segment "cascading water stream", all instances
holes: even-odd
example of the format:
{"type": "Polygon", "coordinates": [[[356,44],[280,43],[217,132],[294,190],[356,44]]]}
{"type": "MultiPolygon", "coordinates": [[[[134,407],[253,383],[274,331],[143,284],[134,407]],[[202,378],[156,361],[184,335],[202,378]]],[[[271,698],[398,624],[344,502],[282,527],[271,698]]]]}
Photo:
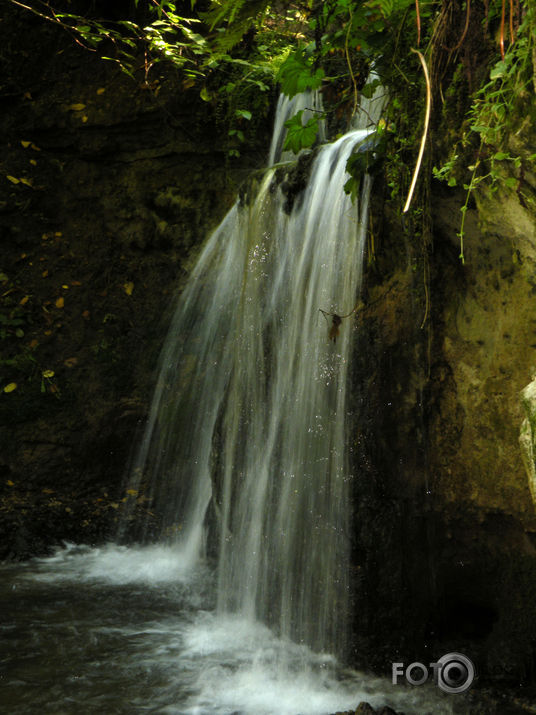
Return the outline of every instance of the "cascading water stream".
{"type": "MultiPolygon", "coordinates": [[[[281,185],[283,168],[267,170],[250,197],[238,201],[209,240],[178,303],[161,357],[159,377],[148,424],[133,473],[138,479],[149,476],[156,505],[164,515],[164,534],[173,538],[192,563],[204,553],[209,503],[219,532],[218,608],[275,625],[280,634],[331,652],[340,652],[345,638],[348,589],[350,476],[347,455],[347,389],[352,340],[351,328],[343,330],[337,342],[327,342],[319,309],[347,314],[354,306],[360,287],[370,188],[370,177],[364,176],[359,205],[344,193],[347,160],[371,131],[362,127],[321,148],[313,160],[308,181],[290,209],[281,185]]],[[[316,99],[299,97],[297,106],[284,99],[279,102],[270,156],[274,162],[281,151],[284,121],[298,109],[319,108],[316,99]]],[[[362,114],[366,123],[381,101],[376,97],[362,114]]]]}

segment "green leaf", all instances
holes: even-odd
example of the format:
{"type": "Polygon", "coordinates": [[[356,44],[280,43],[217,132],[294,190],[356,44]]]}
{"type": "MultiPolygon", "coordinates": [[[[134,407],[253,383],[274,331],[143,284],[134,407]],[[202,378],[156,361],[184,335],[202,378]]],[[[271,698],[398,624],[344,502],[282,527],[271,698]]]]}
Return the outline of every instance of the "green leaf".
{"type": "Polygon", "coordinates": [[[302,123],[302,116],[304,110],[300,110],[297,114],[285,122],[285,126],[287,129],[287,134],[284,145],[284,150],[290,150],[297,154],[301,149],[311,147],[315,142],[318,131],[318,120],[316,117],[310,118],[304,126],[302,123]]]}
{"type": "Polygon", "coordinates": [[[313,90],[318,88],[322,83],[324,76],[324,72],[322,68],[313,69],[312,58],[306,56],[303,49],[298,49],[293,53],[283,62],[276,79],[281,83],[281,91],[285,94],[290,97],[307,90],[313,90]]]}
{"type": "Polygon", "coordinates": [[[500,78],[508,71],[508,66],[506,62],[501,60],[491,69],[490,74],[490,79],[492,80],[500,78]]]}
{"type": "Polygon", "coordinates": [[[504,160],[509,158],[509,154],[508,154],[504,152],[496,152],[498,153],[494,154],[492,158],[495,160],[500,161],[504,160]]]}
{"type": "Polygon", "coordinates": [[[518,184],[518,180],[514,177],[507,177],[504,182],[505,186],[509,188],[516,189],[518,184]]]}
{"type": "Polygon", "coordinates": [[[242,109],[239,109],[235,110],[235,115],[236,117],[245,119],[249,121],[252,117],[252,113],[250,111],[242,109]]]}
{"type": "Polygon", "coordinates": [[[362,88],[361,93],[362,96],[368,99],[372,98],[373,95],[376,89],[380,84],[380,80],[376,79],[369,83],[368,83],[362,88]]]}

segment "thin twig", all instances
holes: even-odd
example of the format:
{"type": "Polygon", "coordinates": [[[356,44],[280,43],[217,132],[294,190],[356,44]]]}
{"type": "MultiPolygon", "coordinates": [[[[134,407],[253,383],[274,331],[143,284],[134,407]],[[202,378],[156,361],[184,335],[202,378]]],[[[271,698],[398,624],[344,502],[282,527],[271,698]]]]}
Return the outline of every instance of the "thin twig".
{"type": "Polygon", "coordinates": [[[514,42],[514,32],[513,17],[514,13],[513,0],[510,0],[509,17],[509,18],[510,41],[512,45],[514,42]]]}
{"type": "Polygon", "coordinates": [[[346,34],[345,43],[345,51],[347,63],[349,70],[353,86],[354,96],[354,101],[353,105],[352,116],[356,113],[358,102],[358,94],[357,85],[355,77],[353,70],[350,56],[349,51],[349,37],[352,26],[353,19],[351,7],[349,7],[349,15],[350,17],[348,25],[348,29],[346,34]]]}
{"type": "Polygon", "coordinates": [[[460,48],[464,41],[469,27],[470,13],[471,7],[470,0],[467,0],[466,11],[466,17],[464,29],[460,39],[456,46],[452,48],[444,48],[450,52],[455,52],[460,48]]]}
{"type": "Polygon", "coordinates": [[[426,98],[426,108],[423,132],[421,142],[419,153],[412,180],[405,205],[403,211],[404,214],[409,210],[419,172],[424,152],[430,117],[431,109],[431,87],[427,65],[424,57],[420,51],[419,51],[412,48],[410,49],[418,55],[423,68],[426,84],[427,93],[426,98]]]}
{"type": "Polygon", "coordinates": [[[96,52],[95,49],[88,46],[79,40],[79,38],[74,35],[76,29],[60,20],[55,14],[53,10],[51,10],[53,15],[52,17],[41,12],[36,9],[17,0],[9,0],[12,4],[22,8],[34,14],[42,19],[61,27],[70,33],[75,43],[76,43],[85,49],[92,52],[96,52]]]}
{"type": "Polygon", "coordinates": [[[505,18],[505,0],[502,0],[501,20],[500,31],[500,46],[501,58],[504,62],[505,57],[504,42],[505,18]]]}

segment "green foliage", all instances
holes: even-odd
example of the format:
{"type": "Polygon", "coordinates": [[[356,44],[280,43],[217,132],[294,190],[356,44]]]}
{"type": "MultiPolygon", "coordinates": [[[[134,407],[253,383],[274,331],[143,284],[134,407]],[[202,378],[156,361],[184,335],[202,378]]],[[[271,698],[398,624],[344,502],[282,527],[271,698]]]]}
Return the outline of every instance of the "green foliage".
{"type": "Polygon", "coordinates": [[[500,186],[519,191],[521,174],[524,161],[534,163],[535,154],[524,158],[509,151],[509,137],[520,129],[520,123],[525,121],[533,90],[534,75],[533,56],[536,32],[536,9],[532,3],[526,3],[525,13],[514,43],[509,48],[504,57],[497,61],[490,70],[488,81],[476,91],[467,116],[468,128],[458,145],[454,147],[448,160],[440,167],[433,167],[433,177],[447,182],[452,188],[461,182],[466,193],[466,199],[460,210],[462,214],[458,236],[460,240],[460,260],[464,262],[465,221],[471,195],[484,181],[492,193],[500,186]],[[468,163],[467,156],[471,156],[472,139],[476,134],[479,142],[475,156],[468,163]],[[469,179],[461,178],[468,173],[469,179]]]}
{"type": "Polygon", "coordinates": [[[346,164],[346,170],[350,177],[345,184],[344,189],[345,193],[349,194],[354,201],[357,198],[360,190],[363,177],[366,173],[373,175],[379,168],[384,160],[387,143],[388,131],[387,133],[385,122],[381,121],[374,136],[366,139],[354,149],[346,164]]]}
{"type": "Polygon", "coordinates": [[[16,308],[8,313],[0,313],[0,339],[4,340],[10,336],[14,336],[18,338],[24,337],[24,331],[22,326],[26,326],[26,317],[23,310],[16,308]]]}
{"type": "Polygon", "coordinates": [[[321,86],[325,74],[322,68],[314,68],[313,55],[302,48],[300,48],[289,55],[282,65],[277,76],[277,79],[281,86],[281,91],[288,96],[292,97],[307,90],[314,90],[321,86]]]}
{"type": "Polygon", "coordinates": [[[214,42],[215,52],[228,53],[237,45],[251,28],[260,25],[269,4],[268,0],[214,0],[211,4],[210,9],[201,15],[204,21],[208,23],[211,31],[216,30],[216,36],[214,42]]]}
{"type": "Polygon", "coordinates": [[[518,36],[503,59],[499,60],[491,69],[488,82],[478,90],[469,114],[471,130],[479,134],[483,143],[497,147],[500,146],[507,133],[512,130],[514,121],[525,114],[524,109],[531,94],[534,70],[532,61],[536,32],[536,6],[527,3],[526,13],[518,32],[518,36]]]}
{"type": "Polygon", "coordinates": [[[287,135],[283,149],[292,151],[297,154],[301,149],[311,147],[315,142],[319,127],[317,117],[311,117],[304,125],[302,122],[303,109],[284,123],[287,128],[287,135]]]}

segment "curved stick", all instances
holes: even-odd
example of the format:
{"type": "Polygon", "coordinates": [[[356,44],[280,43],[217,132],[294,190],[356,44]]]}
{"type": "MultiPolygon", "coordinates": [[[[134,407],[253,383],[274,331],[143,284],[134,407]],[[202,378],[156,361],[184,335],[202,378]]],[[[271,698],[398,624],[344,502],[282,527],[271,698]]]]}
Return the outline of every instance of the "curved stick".
{"type": "Polygon", "coordinates": [[[409,210],[421,164],[424,152],[431,110],[431,87],[427,65],[424,57],[420,51],[410,48],[414,52],[418,55],[422,65],[425,77],[427,91],[426,102],[426,110],[423,131],[419,153],[407,199],[403,211],[404,214],[409,210]]]}

